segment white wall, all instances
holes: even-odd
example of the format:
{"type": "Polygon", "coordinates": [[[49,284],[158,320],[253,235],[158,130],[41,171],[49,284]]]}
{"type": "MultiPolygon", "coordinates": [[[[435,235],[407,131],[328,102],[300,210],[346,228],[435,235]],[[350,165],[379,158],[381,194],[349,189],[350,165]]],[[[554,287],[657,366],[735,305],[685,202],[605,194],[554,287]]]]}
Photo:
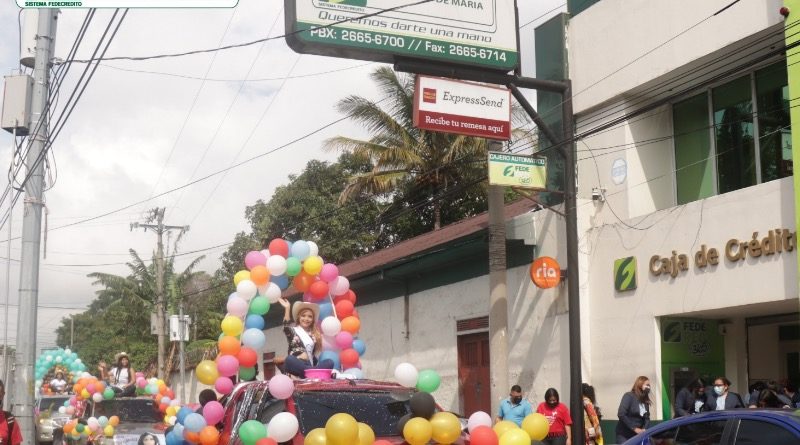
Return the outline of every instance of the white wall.
{"type": "Polygon", "coordinates": [[[603,0],[571,19],[568,32],[570,76],[573,82],[575,112],[579,114],[625,92],[659,77],[706,55],[783,21],[778,11],[782,4],[781,0],[748,0],[739,2],[720,14],[705,21],[685,33],[681,33],[729,4],[731,0],[665,0],[661,1],[643,0],[603,0]],[[635,60],[667,41],[670,41],[639,60],[635,60]]]}

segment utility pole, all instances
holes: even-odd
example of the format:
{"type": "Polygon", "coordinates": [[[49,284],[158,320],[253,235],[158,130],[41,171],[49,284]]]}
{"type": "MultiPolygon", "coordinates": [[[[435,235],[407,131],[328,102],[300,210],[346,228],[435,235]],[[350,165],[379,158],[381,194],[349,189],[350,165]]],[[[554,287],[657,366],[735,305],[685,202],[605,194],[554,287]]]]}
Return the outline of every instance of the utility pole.
{"type": "Polygon", "coordinates": [[[70,349],[72,349],[74,344],[74,314],[70,314],[70,349]]]}
{"type": "MultiPolygon", "coordinates": [[[[504,190],[502,186],[490,185],[488,193],[489,235],[489,264],[490,298],[489,316],[490,360],[491,405],[492,412],[497,412],[500,402],[509,389],[508,380],[508,342],[507,338],[508,322],[508,311],[506,273],[506,242],[504,208],[504,190]]],[[[487,140],[487,151],[502,151],[502,145],[500,141],[487,140]]]]}
{"type": "Polygon", "coordinates": [[[156,326],[158,338],[158,379],[165,379],[166,334],[166,304],[164,284],[165,272],[163,234],[172,230],[179,230],[183,233],[189,230],[189,226],[173,226],[165,225],[163,220],[166,208],[155,208],[150,211],[150,215],[147,219],[148,224],[143,224],[136,222],[131,224],[131,230],[142,227],[145,231],[149,228],[157,233],[157,249],[155,262],[156,268],[156,326]]]}
{"type": "Polygon", "coordinates": [[[35,362],[40,248],[41,236],[41,217],[43,205],[44,167],[45,145],[49,137],[49,124],[46,110],[50,83],[49,75],[55,40],[58,9],[40,9],[36,39],[34,74],[34,85],[31,103],[33,133],[28,154],[25,160],[27,171],[27,181],[24,185],[25,191],[19,297],[19,306],[15,360],[15,383],[11,385],[13,410],[22,433],[24,445],[33,444],[36,436],[34,428],[34,366],[35,362]]]}

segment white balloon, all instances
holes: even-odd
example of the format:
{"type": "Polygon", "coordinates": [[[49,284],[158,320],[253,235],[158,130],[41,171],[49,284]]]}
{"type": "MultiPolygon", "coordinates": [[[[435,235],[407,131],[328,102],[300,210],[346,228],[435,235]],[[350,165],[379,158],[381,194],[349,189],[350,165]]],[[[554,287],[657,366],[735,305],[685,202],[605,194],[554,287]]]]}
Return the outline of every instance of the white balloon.
{"type": "Polygon", "coordinates": [[[336,343],[335,337],[326,335],[322,335],[322,350],[325,351],[336,351],[339,349],[336,343]]]}
{"type": "Polygon", "coordinates": [[[103,394],[97,392],[92,395],[93,402],[101,402],[103,399],[103,394]]]}
{"type": "Polygon", "coordinates": [[[315,242],[311,241],[307,241],[307,242],[309,246],[310,253],[309,251],[309,256],[318,256],[319,252],[319,248],[317,244],[315,242]]]}
{"type": "Polygon", "coordinates": [[[270,253],[268,249],[264,249],[259,252],[263,255],[264,255],[264,257],[268,259],[270,257],[270,253]]]}
{"type": "Polygon", "coordinates": [[[349,280],[343,276],[338,276],[331,284],[331,294],[335,296],[343,295],[349,290],[350,286],[349,280]]]}
{"type": "Polygon", "coordinates": [[[412,364],[404,362],[398,365],[395,370],[394,375],[400,385],[407,387],[415,387],[417,383],[418,375],[418,370],[412,364]]]}
{"type": "Polygon", "coordinates": [[[255,284],[250,280],[241,280],[237,286],[237,294],[246,301],[248,301],[257,294],[257,288],[255,284]]]}
{"type": "Polygon", "coordinates": [[[492,427],[492,420],[490,415],[485,412],[481,411],[476,411],[469,417],[467,426],[470,433],[479,426],[485,426],[492,427]]]}
{"type": "Polygon", "coordinates": [[[282,292],[280,288],[277,284],[270,282],[267,286],[266,292],[263,294],[268,300],[271,304],[277,303],[281,296],[282,292]]]}
{"type": "Polygon", "coordinates": [[[65,414],[67,410],[67,408],[63,406],[60,406],[58,410],[60,414],[65,414]]]}
{"type": "Polygon", "coordinates": [[[67,348],[69,349],[65,349],[64,352],[64,353],[68,355],[71,354],[72,350],[71,352],[71,349],[67,348]]]}
{"type": "Polygon", "coordinates": [[[268,432],[268,437],[273,439],[277,442],[288,442],[298,433],[299,425],[297,418],[292,413],[286,412],[281,412],[274,416],[269,423],[268,432]]]}
{"type": "Polygon", "coordinates": [[[265,334],[259,329],[255,328],[251,328],[245,330],[241,337],[243,345],[257,351],[261,350],[265,346],[266,340],[265,334]]]}
{"type": "Polygon", "coordinates": [[[337,318],[333,316],[329,316],[324,319],[321,324],[321,328],[324,335],[330,336],[334,336],[341,331],[341,323],[337,318]]]}
{"type": "Polygon", "coordinates": [[[267,261],[267,267],[269,270],[271,275],[276,276],[283,275],[286,271],[287,268],[286,259],[277,255],[268,257],[270,258],[267,261]]]}
{"type": "Polygon", "coordinates": [[[268,284],[261,286],[259,286],[257,287],[258,295],[263,296],[265,296],[266,292],[268,288],[268,284]]]}

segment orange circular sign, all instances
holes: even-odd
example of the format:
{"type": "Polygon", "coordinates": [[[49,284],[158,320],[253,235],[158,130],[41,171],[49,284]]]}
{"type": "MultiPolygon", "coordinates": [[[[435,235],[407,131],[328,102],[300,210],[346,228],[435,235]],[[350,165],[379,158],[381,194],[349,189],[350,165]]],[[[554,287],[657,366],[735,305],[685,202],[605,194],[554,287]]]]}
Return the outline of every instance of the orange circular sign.
{"type": "Polygon", "coordinates": [[[530,268],[530,275],[533,282],[537,287],[545,289],[552,288],[559,284],[561,279],[561,272],[559,264],[554,258],[545,256],[535,259],[530,268]]]}

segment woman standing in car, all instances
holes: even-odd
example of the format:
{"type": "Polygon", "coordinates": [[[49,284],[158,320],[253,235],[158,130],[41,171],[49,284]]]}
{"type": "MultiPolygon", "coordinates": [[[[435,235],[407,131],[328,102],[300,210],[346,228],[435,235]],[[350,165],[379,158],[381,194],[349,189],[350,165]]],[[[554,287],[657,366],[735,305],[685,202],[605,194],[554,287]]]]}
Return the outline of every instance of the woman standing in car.
{"type": "Polygon", "coordinates": [[[649,396],[651,388],[649,378],[645,376],[639,376],[635,381],[630,392],[625,393],[622,398],[618,410],[618,415],[619,421],[616,428],[616,435],[617,443],[623,443],[628,439],[643,431],[649,427],[650,417],[650,409],[651,401],[649,396]]]}

